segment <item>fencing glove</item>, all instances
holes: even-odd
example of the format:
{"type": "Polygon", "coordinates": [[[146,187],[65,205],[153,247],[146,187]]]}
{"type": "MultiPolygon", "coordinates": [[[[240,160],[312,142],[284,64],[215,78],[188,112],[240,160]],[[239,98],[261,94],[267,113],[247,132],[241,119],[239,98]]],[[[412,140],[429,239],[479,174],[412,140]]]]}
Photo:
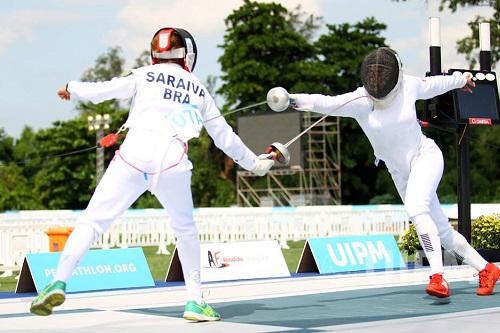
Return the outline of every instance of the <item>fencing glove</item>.
{"type": "Polygon", "coordinates": [[[255,175],[259,176],[263,176],[271,169],[274,164],[274,160],[270,159],[271,158],[271,154],[262,154],[258,156],[257,157],[256,164],[253,170],[251,170],[255,175]]]}

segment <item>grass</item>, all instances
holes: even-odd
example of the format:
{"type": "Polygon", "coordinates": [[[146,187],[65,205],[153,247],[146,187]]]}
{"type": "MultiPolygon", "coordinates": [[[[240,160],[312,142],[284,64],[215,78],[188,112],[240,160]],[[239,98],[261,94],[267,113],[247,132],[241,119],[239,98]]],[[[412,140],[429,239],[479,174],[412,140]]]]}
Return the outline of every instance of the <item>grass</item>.
{"type": "MultiPolygon", "coordinates": [[[[12,277],[1,277],[0,280],[0,291],[14,291],[17,283],[17,281],[14,276],[10,276],[12,277]]],[[[16,276],[19,272],[14,272],[16,276]]]]}
{"type": "MultiPolygon", "coordinates": [[[[168,268],[171,259],[171,255],[161,255],[155,254],[158,248],[153,246],[149,247],[143,247],[144,253],[151,272],[154,281],[164,281],[168,268]]],[[[286,249],[282,250],[286,262],[290,272],[295,272],[305,243],[303,239],[302,241],[292,241],[288,242],[290,249],[286,249]]],[[[15,289],[17,281],[14,277],[9,277],[5,278],[0,278],[0,291],[9,292],[13,292],[15,289]]],[[[167,247],[169,251],[172,254],[174,250],[174,244],[167,247]]],[[[19,272],[15,272],[16,276],[19,272]]]]}

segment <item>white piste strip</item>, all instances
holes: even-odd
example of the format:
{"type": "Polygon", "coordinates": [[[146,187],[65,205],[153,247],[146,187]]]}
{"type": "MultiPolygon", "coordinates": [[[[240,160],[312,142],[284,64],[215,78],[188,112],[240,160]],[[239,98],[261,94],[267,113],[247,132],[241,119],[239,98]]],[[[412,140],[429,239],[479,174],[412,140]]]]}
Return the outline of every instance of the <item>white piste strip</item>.
{"type": "MultiPolygon", "coordinates": [[[[408,285],[425,284],[429,281],[430,268],[417,268],[419,269],[379,272],[367,272],[347,274],[327,275],[255,280],[246,280],[225,282],[207,283],[203,285],[205,299],[209,302],[224,302],[300,295],[382,287],[394,287],[408,285]]],[[[97,309],[102,310],[119,310],[184,305],[187,297],[184,286],[180,286],[125,290],[108,291],[68,294],[66,302],[55,310],[97,309]]],[[[466,265],[445,267],[445,277],[449,282],[471,280],[471,288],[477,284],[476,269],[466,265]]],[[[29,307],[32,297],[22,297],[18,298],[0,299],[0,313],[5,314],[25,313],[29,311],[29,307]]]]}

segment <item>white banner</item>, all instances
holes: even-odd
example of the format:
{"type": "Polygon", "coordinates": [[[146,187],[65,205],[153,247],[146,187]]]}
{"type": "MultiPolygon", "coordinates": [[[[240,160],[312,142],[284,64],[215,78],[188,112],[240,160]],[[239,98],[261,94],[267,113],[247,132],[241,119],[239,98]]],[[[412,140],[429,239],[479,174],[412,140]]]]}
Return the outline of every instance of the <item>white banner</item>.
{"type": "MultiPolygon", "coordinates": [[[[289,277],[290,273],[282,253],[280,245],[277,241],[247,241],[245,242],[209,243],[201,243],[201,282],[207,282],[278,277],[289,277]]],[[[166,281],[182,280],[180,264],[177,253],[175,252],[167,274],[166,281]]]]}

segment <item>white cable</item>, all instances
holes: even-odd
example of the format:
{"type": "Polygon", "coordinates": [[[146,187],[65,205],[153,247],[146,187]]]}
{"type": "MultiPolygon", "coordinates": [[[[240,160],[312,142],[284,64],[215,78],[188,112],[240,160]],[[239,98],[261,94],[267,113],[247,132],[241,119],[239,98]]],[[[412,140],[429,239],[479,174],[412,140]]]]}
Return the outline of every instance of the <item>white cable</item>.
{"type": "Polygon", "coordinates": [[[212,120],[217,118],[226,116],[234,113],[252,108],[258,106],[262,105],[267,103],[267,101],[264,101],[260,102],[243,107],[238,108],[234,110],[219,115],[204,121],[204,123],[205,123],[212,120]]]}

